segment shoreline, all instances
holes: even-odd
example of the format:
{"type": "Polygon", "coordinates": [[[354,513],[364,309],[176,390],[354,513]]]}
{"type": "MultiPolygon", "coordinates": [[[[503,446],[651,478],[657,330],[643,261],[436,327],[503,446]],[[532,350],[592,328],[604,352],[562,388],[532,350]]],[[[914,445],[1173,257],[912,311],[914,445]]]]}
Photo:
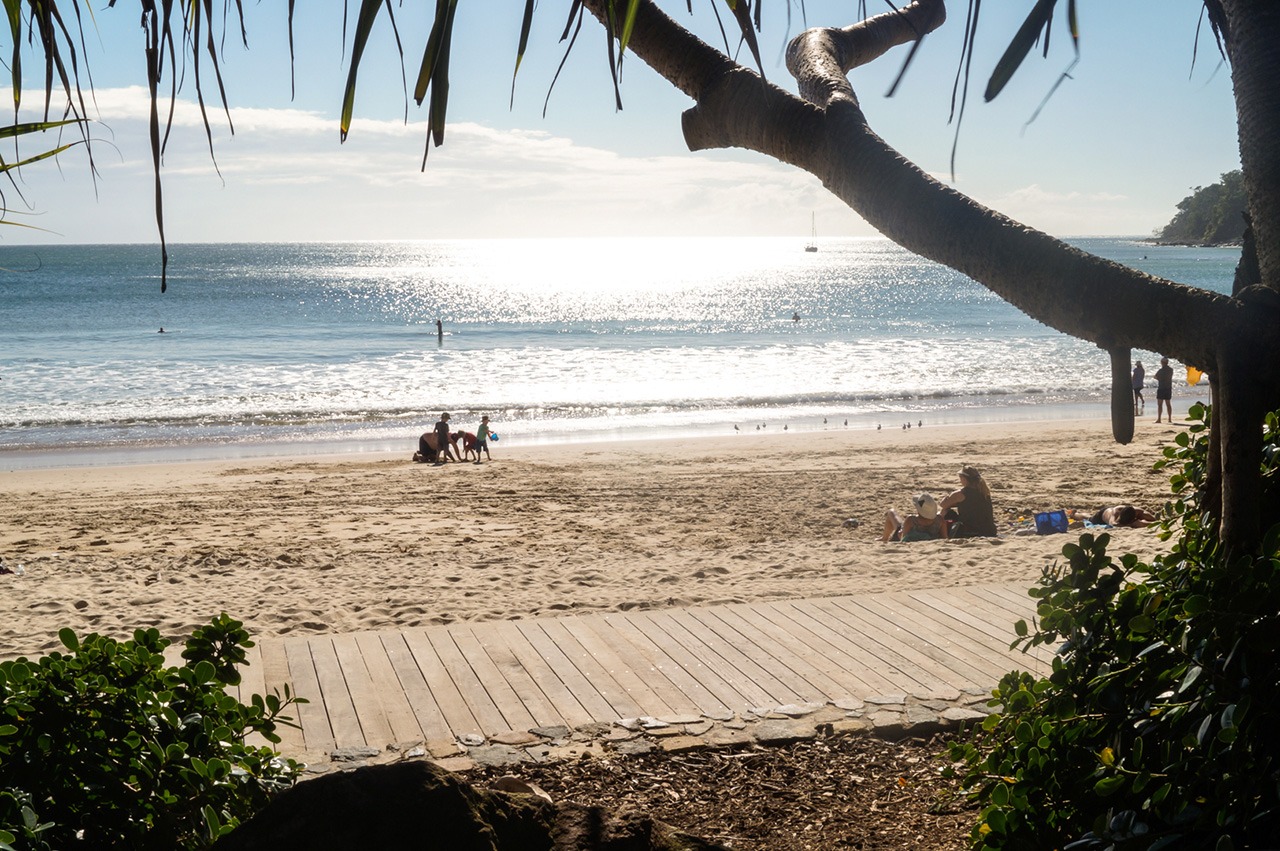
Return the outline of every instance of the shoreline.
{"type": "MultiPolygon", "coordinates": [[[[926,427],[971,426],[1106,419],[1110,416],[1108,403],[1073,402],[1012,406],[989,405],[951,408],[916,408],[855,414],[807,412],[803,415],[756,410],[735,412],[743,416],[713,420],[702,424],[671,425],[621,424],[573,429],[548,426],[528,431],[510,431],[500,422],[494,427],[507,437],[497,445],[504,451],[517,447],[601,444],[636,441],[738,437],[759,432],[751,426],[764,423],[778,431],[785,425],[788,437],[842,431],[874,431],[879,424],[890,430],[900,428],[905,421],[924,422],[926,427]]],[[[416,432],[375,436],[368,435],[294,440],[208,440],[198,443],[175,443],[54,447],[46,446],[0,449],[0,474],[22,470],[247,460],[412,454],[416,447],[416,432]]],[[[1197,400],[1189,394],[1176,400],[1183,409],[1197,400]]],[[[432,422],[423,422],[422,430],[430,430],[432,422]]]]}
{"type": "MultiPolygon", "coordinates": [[[[61,627],[125,637],[139,627],[153,627],[178,640],[223,610],[243,621],[253,636],[329,634],[564,614],[829,596],[998,582],[1033,582],[1075,535],[1021,536],[1029,512],[1133,502],[1154,511],[1168,498],[1168,476],[1150,468],[1184,426],[1147,424],[1127,447],[1111,443],[1109,422],[1094,419],[769,435],[496,447],[490,464],[413,465],[405,452],[18,470],[0,477],[9,523],[0,528],[0,556],[26,574],[0,576],[11,614],[0,627],[0,658],[55,650],[61,627]],[[957,486],[955,473],[965,463],[982,469],[992,488],[1000,539],[880,544],[883,512],[903,508],[920,489],[941,496],[957,486]]],[[[1164,548],[1152,530],[1115,530],[1116,545],[1147,559],[1164,548]]]]}

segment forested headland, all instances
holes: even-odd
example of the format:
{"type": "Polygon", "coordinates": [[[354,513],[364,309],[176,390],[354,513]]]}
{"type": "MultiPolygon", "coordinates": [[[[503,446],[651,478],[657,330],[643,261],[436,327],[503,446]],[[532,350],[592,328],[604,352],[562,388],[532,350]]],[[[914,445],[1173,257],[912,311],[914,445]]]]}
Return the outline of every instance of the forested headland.
{"type": "Polygon", "coordinates": [[[1245,225],[1243,214],[1246,208],[1246,194],[1241,170],[1221,174],[1221,181],[1208,186],[1195,188],[1192,193],[1177,204],[1178,211],[1171,221],[1154,235],[1154,241],[1163,244],[1215,245],[1238,244],[1243,236],[1245,225]]]}

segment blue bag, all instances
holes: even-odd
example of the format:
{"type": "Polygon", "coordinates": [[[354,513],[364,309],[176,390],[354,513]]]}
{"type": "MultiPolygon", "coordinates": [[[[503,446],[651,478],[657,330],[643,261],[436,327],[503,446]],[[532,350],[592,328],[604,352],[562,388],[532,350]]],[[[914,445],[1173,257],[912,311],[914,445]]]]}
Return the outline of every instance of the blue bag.
{"type": "Polygon", "coordinates": [[[1058,533],[1064,533],[1068,531],[1069,522],[1065,512],[1061,510],[1045,512],[1039,512],[1034,515],[1037,535],[1044,535],[1058,533]]]}

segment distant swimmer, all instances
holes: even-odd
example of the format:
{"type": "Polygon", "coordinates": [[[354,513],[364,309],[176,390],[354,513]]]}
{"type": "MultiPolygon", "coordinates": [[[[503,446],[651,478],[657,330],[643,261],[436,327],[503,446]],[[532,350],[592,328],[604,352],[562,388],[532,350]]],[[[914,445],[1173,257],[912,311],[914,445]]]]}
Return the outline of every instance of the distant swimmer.
{"type": "Polygon", "coordinates": [[[792,321],[795,322],[799,322],[801,318],[798,312],[794,312],[792,317],[792,321]]]}
{"type": "Polygon", "coordinates": [[[160,327],[158,333],[162,333],[161,334],[165,333],[163,327],[160,327]]]}

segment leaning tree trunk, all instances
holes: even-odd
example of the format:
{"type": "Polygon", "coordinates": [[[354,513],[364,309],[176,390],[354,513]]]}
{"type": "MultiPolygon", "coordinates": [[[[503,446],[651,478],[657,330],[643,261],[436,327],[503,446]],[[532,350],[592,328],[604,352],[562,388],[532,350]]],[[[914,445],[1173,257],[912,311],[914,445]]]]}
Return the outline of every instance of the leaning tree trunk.
{"type": "MultiPolygon", "coordinates": [[[[1275,334],[1280,307],[1263,294],[1233,298],[1160,279],[1088,254],[986,208],[936,180],[895,151],[871,130],[846,75],[851,69],[939,26],[945,17],[944,0],[922,0],[843,29],[815,29],[799,35],[788,48],[788,68],[796,78],[801,97],[786,93],[694,37],[659,10],[652,0],[642,0],[629,49],[697,102],[683,117],[683,130],[690,150],[735,146],[754,150],[806,170],[886,236],[911,251],[961,271],[1040,322],[1110,350],[1139,347],[1175,357],[1210,372],[1219,402],[1213,421],[1222,461],[1222,539],[1231,547],[1254,547],[1260,538],[1258,452],[1263,411],[1280,404],[1280,334],[1275,334]]],[[[1279,89],[1275,58],[1280,42],[1280,3],[1275,0],[1223,0],[1243,136],[1251,135],[1248,155],[1242,153],[1263,283],[1280,284],[1280,182],[1276,178],[1279,89]]],[[[608,0],[584,0],[591,13],[604,20],[608,0]]]]}

